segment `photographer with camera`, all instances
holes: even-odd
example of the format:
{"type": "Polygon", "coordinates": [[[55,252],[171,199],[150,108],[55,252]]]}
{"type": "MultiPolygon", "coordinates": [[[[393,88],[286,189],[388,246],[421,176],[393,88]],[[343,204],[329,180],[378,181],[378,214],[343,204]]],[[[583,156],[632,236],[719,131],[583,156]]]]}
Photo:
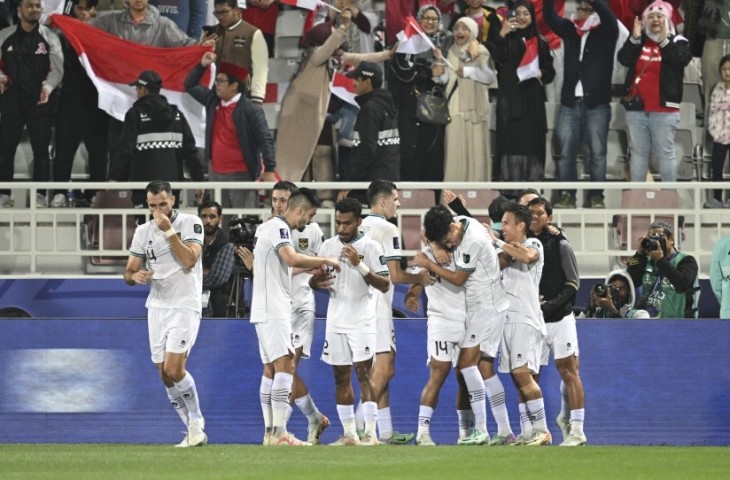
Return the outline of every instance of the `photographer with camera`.
{"type": "Polygon", "coordinates": [[[661,220],[656,220],[649,227],[647,236],[640,239],[640,246],[629,262],[627,271],[635,285],[641,284],[642,290],[636,306],[646,310],[652,318],[697,318],[699,296],[698,267],[696,259],[690,255],[676,250],[673,233],[673,227],[661,220]]]}
{"type": "Polygon", "coordinates": [[[220,228],[222,210],[221,205],[214,201],[207,201],[198,206],[198,216],[203,221],[204,238],[202,258],[203,262],[203,293],[204,315],[210,317],[226,317],[227,311],[227,305],[235,267],[235,257],[233,253],[233,246],[229,243],[227,234],[220,228]]]}
{"type": "Polygon", "coordinates": [[[613,318],[644,319],[649,318],[649,314],[644,310],[637,310],[633,308],[635,303],[635,293],[634,284],[629,274],[624,270],[614,270],[608,274],[604,283],[596,283],[591,290],[588,307],[584,313],[584,318],[613,318]]]}

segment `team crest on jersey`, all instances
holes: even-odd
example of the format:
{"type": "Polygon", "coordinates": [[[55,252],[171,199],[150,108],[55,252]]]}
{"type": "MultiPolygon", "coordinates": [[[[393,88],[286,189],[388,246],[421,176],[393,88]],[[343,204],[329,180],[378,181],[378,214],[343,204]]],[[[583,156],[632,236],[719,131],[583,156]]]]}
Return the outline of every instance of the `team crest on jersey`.
{"type": "Polygon", "coordinates": [[[298,245],[300,250],[305,250],[308,248],[309,244],[309,239],[307,238],[300,238],[298,241],[298,245]]]}
{"type": "Polygon", "coordinates": [[[198,234],[202,233],[202,226],[198,224],[194,224],[194,233],[198,234]]]}
{"type": "Polygon", "coordinates": [[[470,261],[470,255],[468,254],[463,254],[463,262],[468,264],[470,261]]]}
{"type": "Polygon", "coordinates": [[[397,237],[393,237],[393,248],[396,249],[400,249],[399,238],[397,237]]]}
{"type": "Polygon", "coordinates": [[[289,239],[289,230],[284,228],[283,228],[281,229],[280,230],[280,238],[283,239],[289,239]]]}
{"type": "Polygon", "coordinates": [[[35,52],[36,55],[44,55],[48,54],[48,51],[45,45],[45,43],[41,42],[38,45],[37,49],[35,52]]]}

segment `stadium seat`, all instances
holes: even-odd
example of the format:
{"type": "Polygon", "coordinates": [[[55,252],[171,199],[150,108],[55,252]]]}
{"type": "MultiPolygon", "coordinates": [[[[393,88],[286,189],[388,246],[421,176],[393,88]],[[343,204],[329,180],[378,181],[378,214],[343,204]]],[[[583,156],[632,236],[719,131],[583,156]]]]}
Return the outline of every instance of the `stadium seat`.
{"type": "MultiPolygon", "coordinates": [[[[626,215],[614,215],[612,221],[613,230],[611,234],[613,238],[613,249],[635,251],[639,245],[639,238],[645,236],[651,223],[655,220],[662,220],[675,227],[675,246],[680,247],[684,236],[684,217],[665,211],[679,208],[680,200],[678,192],[674,190],[624,190],[622,194],[621,209],[640,209],[663,210],[661,214],[654,213],[650,214],[643,213],[626,215]]],[[[625,268],[629,257],[617,257],[611,260],[611,267],[625,268]]]]}
{"type": "MultiPolygon", "coordinates": [[[[96,215],[92,215],[86,225],[87,249],[113,250],[126,250],[131,243],[136,228],[135,215],[131,214],[125,215],[102,215],[103,219],[96,215]]],[[[100,191],[96,192],[94,208],[127,209],[133,209],[132,195],[130,190],[121,190],[119,191],[100,191]]],[[[88,262],[92,265],[125,265],[127,261],[127,256],[92,256],[88,262]]]]}
{"type": "Polygon", "coordinates": [[[487,210],[492,201],[500,196],[500,191],[492,189],[454,189],[453,191],[457,196],[462,195],[465,199],[467,208],[474,214],[474,218],[485,223],[491,224],[491,220],[488,215],[482,214],[476,214],[475,212],[479,210],[487,210]]]}
{"type": "Polygon", "coordinates": [[[628,166],[629,148],[629,142],[628,129],[625,117],[625,108],[617,102],[611,102],[611,119],[609,126],[607,145],[607,163],[606,174],[607,180],[623,180],[628,166]]]}
{"type": "Polygon", "coordinates": [[[682,102],[680,108],[680,119],[675,136],[675,148],[678,164],[678,170],[677,179],[691,181],[696,180],[700,180],[701,170],[701,159],[698,154],[700,150],[696,147],[698,144],[698,138],[696,122],[696,111],[695,104],[691,103],[682,102]]]}
{"type": "Polygon", "coordinates": [[[281,11],[278,16],[276,25],[275,42],[275,58],[282,59],[296,59],[300,58],[302,50],[300,46],[300,41],[303,31],[306,14],[299,10],[289,10],[287,11],[281,11]]]}
{"type": "MultiPolygon", "coordinates": [[[[419,214],[399,214],[401,234],[403,239],[403,249],[408,250],[421,250],[421,241],[420,234],[422,226],[422,216],[419,214]]],[[[399,200],[401,205],[400,209],[427,209],[435,205],[435,195],[433,190],[399,190],[399,200]]]]}

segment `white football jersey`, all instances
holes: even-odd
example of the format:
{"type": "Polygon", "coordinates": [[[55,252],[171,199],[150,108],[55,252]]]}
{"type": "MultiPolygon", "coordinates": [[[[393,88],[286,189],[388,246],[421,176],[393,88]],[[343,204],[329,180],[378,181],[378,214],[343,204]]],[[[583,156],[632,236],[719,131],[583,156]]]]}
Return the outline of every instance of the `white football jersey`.
{"type": "Polygon", "coordinates": [[[251,312],[250,323],[262,323],[272,319],[291,319],[292,313],[290,281],[290,271],[288,266],[278,254],[280,248],[288,246],[293,247],[290,226],[283,217],[275,216],[258,226],[254,240],[254,268],[251,312]]]}
{"type": "MultiPolygon", "coordinates": [[[[381,215],[371,213],[363,219],[360,228],[363,233],[381,246],[386,264],[386,266],[388,261],[395,260],[400,261],[402,256],[401,247],[401,236],[398,228],[387,220],[381,215]]],[[[391,281],[391,287],[386,293],[378,292],[378,296],[381,297],[378,301],[378,316],[381,318],[390,318],[392,315],[392,306],[394,289],[391,281]]]]}
{"type": "MultiPolygon", "coordinates": [[[[309,256],[315,256],[324,241],[323,236],[323,232],[317,223],[312,222],[305,227],[301,232],[297,229],[292,229],[292,242],[296,252],[309,256]]],[[[313,311],[315,307],[314,296],[308,283],[311,275],[307,273],[301,273],[297,275],[292,275],[291,284],[292,306],[294,310],[302,310],[313,311]]]]}
{"type": "Polygon", "coordinates": [[[463,223],[464,232],[461,244],[453,251],[457,270],[472,272],[464,286],[466,290],[466,306],[468,312],[473,312],[485,309],[493,309],[500,312],[506,310],[509,305],[500,280],[500,269],[497,254],[490,237],[485,228],[475,219],[463,216],[456,216],[455,221],[463,223]]]}
{"type": "Polygon", "coordinates": [[[507,315],[506,323],[521,323],[530,325],[539,330],[545,335],[546,329],[539,302],[539,285],[544,263],[543,245],[537,238],[528,238],[522,243],[528,248],[535,249],[539,255],[539,259],[529,265],[513,259],[502,271],[502,282],[510,304],[507,315]]]}
{"type": "MultiPolygon", "coordinates": [[[[428,322],[434,324],[464,329],[466,318],[466,310],[465,289],[455,285],[436,276],[435,284],[425,287],[425,292],[428,299],[427,312],[428,322]]],[[[431,248],[427,246],[422,249],[423,251],[431,261],[436,262],[431,248]]],[[[441,266],[446,269],[452,271],[456,270],[456,265],[452,257],[450,264],[441,266]]]]}
{"type": "MultiPolygon", "coordinates": [[[[344,243],[336,236],[325,241],[319,251],[318,256],[340,258],[341,264],[341,269],[340,273],[334,272],[334,284],[329,290],[330,296],[327,314],[327,331],[334,333],[376,333],[376,316],[377,298],[382,292],[367,284],[361,274],[345,258],[340,256],[344,243]]],[[[388,277],[388,269],[383,260],[383,252],[378,244],[361,233],[351,244],[359,253],[361,261],[365,263],[374,274],[388,277]]]]}
{"type": "MultiPolygon", "coordinates": [[[[130,255],[145,259],[146,270],[153,272],[150,292],[146,301],[146,307],[167,308],[183,308],[202,313],[202,254],[191,270],[184,270],[175,257],[169,242],[163,231],[159,229],[153,219],[136,228],[130,248],[130,255]]],[[[203,246],[204,236],[202,222],[198,216],[173,211],[171,217],[172,226],[184,243],[196,243],[203,246]]]]}

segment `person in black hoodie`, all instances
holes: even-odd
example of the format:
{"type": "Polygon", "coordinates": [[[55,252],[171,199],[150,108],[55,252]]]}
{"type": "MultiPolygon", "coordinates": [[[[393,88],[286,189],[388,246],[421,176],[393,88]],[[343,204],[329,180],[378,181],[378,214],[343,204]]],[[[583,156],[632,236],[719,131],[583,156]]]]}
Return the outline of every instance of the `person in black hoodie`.
{"type": "MultiPolygon", "coordinates": [[[[356,99],[360,107],[354,130],[350,177],[351,181],[364,181],[385,180],[396,181],[400,179],[400,141],[396,108],[390,93],[381,87],[383,79],[383,72],[377,64],[370,62],[361,62],[357,68],[347,73],[347,77],[354,79],[357,94],[356,99]]],[[[360,199],[362,203],[367,203],[364,192],[352,192],[349,196],[360,199]]],[[[339,199],[347,194],[341,192],[339,199]]]]}
{"type": "MultiPolygon", "coordinates": [[[[160,94],[162,80],[157,72],[148,70],[140,73],[139,78],[129,85],[136,87],[137,100],[126,114],[119,147],[113,156],[110,167],[109,177],[110,181],[148,181],[155,179],[170,181],[184,181],[184,164],[188,168],[191,178],[195,181],[203,181],[203,168],[198,160],[194,137],[184,116],[175,105],[169,104],[166,98],[160,94]]],[[[144,203],[144,195],[134,191],[132,200],[136,206],[144,203]]]]}

